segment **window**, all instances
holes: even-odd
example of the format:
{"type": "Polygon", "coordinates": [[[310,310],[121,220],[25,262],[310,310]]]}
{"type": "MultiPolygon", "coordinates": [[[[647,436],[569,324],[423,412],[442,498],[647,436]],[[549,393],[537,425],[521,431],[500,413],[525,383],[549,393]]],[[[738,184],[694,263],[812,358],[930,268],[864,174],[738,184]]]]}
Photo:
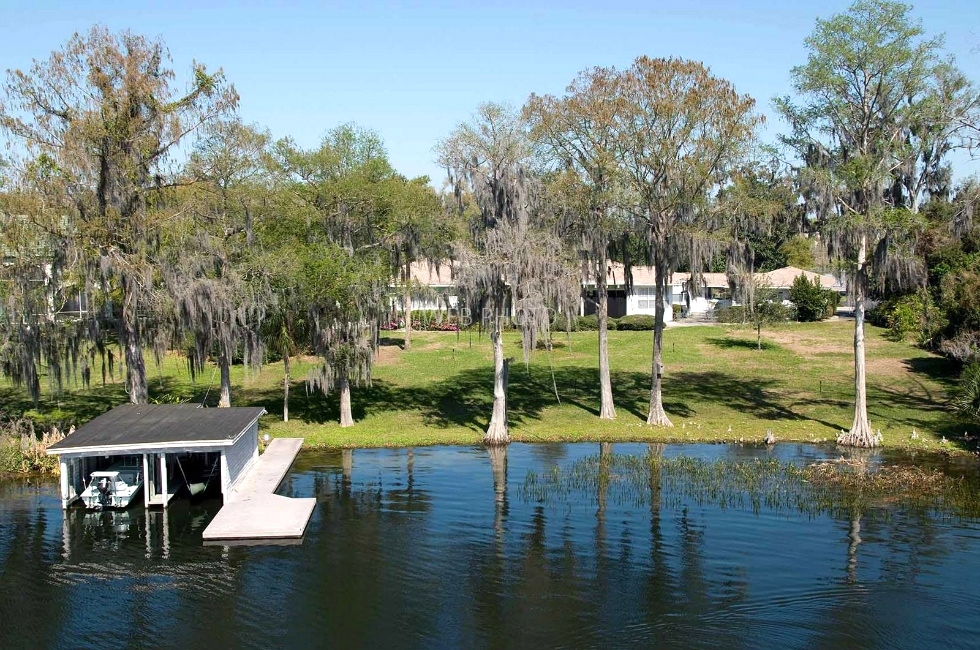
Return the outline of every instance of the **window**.
{"type": "Polygon", "coordinates": [[[639,287],[634,291],[637,298],[637,308],[641,310],[652,310],[656,308],[655,287],[639,287]]]}

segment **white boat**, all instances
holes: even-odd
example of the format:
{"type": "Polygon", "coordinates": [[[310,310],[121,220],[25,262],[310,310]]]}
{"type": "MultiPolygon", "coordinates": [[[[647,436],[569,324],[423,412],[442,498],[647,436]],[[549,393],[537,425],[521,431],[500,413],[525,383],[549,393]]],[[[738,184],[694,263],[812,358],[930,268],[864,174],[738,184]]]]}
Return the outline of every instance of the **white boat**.
{"type": "Polygon", "coordinates": [[[91,473],[90,482],[81,495],[81,499],[86,508],[92,509],[115,508],[127,508],[143,487],[142,466],[118,463],[104,470],[99,470],[91,473]]]}

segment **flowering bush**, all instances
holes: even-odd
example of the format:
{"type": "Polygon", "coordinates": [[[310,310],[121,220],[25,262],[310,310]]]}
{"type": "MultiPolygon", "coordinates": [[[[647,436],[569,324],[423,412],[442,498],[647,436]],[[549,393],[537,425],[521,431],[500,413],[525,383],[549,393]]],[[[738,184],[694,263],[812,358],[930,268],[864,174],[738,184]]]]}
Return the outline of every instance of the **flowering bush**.
{"type": "MultiPolygon", "coordinates": [[[[419,312],[413,313],[412,324],[413,331],[459,331],[458,317],[444,313],[424,310],[419,312]]],[[[380,329],[387,331],[398,330],[405,328],[405,321],[403,315],[393,319],[389,319],[381,324],[380,329]]]]}

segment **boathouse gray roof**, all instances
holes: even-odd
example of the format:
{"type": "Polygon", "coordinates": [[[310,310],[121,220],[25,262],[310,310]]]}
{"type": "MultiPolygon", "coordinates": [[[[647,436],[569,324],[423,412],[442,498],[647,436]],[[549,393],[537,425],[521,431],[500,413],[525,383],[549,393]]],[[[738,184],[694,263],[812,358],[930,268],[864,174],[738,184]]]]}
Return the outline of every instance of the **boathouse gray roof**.
{"type": "Polygon", "coordinates": [[[125,404],[108,411],[78,428],[75,432],[48,448],[48,454],[103,453],[129,453],[186,448],[191,449],[230,446],[266,411],[261,407],[203,408],[196,405],[142,404],[125,404]]]}

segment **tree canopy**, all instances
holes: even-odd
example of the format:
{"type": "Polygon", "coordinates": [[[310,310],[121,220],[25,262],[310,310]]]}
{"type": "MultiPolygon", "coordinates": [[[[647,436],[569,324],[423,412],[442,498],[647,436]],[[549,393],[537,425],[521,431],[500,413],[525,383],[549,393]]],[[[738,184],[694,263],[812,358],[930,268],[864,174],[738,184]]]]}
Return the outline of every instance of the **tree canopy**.
{"type": "MultiPolygon", "coordinates": [[[[0,96],[0,125],[9,152],[0,164],[0,369],[36,401],[44,388],[59,393],[66,379],[80,375],[86,387],[100,365],[104,382],[115,374],[116,349],[124,364],[128,399],[139,404],[152,398],[144,354],[159,361],[171,350],[186,355],[193,378],[211,363],[220,375],[219,406],[232,404],[232,365],[254,368],[270,355],[283,360],[283,417],[287,420],[291,358],[308,353],[317,358],[306,385],[339,396],[339,424],[353,425],[352,389],[370,384],[382,330],[404,315],[403,351],[412,353],[412,313],[421,301],[440,300],[440,308],[468,310],[493,341],[494,399],[484,439],[489,445],[508,441],[506,328],[520,330],[524,360],[541,344],[549,350],[551,328],[593,308],[598,329],[598,416],[614,419],[614,374],[609,365],[610,291],[632,293],[634,266],[652,266],[654,323],[648,425],[672,426],[664,407],[663,334],[672,273],[690,272],[687,291],[697,293],[705,270],[726,271],[733,301],[749,307],[761,347],[761,325],[783,317],[769,290],[754,291],[754,273],[786,266],[847,272],[855,303],[855,415],[842,444],[877,445],[867,414],[864,332],[867,301],[881,301],[868,317],[968,365],[980,356],[980,234],[975,217],[979,193],[975,183],[952,183],[951,152],[977,145],[980,92],[902,3],[861,0],[839,14],[818,21],[806,42],[807,60],[791,70],[793,94],[775,100],[788,125],[779,149],[758,143],[756,103],[699,61],[641,56],[625,69],[590,67],[577,74],[561,94],[531,94],[522,108],[488,102],[437,145],[436,155],[449,176],[441,191],[394,168],[379,134],[351,123],[329,128],[319,145],[307,147],[240,120],[236,90],[221,73],[196,63],[176,71],[163,41],[96,26],[25,70],[8,71],[0,96]],[[413,268],[451,266],[453,296],[438,295],[413,278],[413,268]]],[[[800,284],[795,299],[799,315],[826,313],[815,306],[825,292],[800,284]]]]}
{"type": "Polygon", "coordinates": [[[192,132],[235,109],[239,98],[220,71],[210,74],[203,65],[194,64],[190,92],[182,93],[174,88],[175,75],[164,44],[126,31],[114,35],[98,25],[85,35],[75,34],[62,49],[43,61],[35,61],[30,71],[9,71],[0,108],[0,125],[23,148],[28,159],[26,182],[42,197],[46,210],[31,215],[47,221],[40,227],[55,234],[49,257],[53,272],[58,273],[70,263],[87,288],[120,308],[119,333],[124,350],[130,400],[138,404],[148,400],[143,349],[154,338],[153,289],[160,246],[160,224],[170,216],[166,205],[159,200],[162,191],[182,182],[169,165],[176,147],[192,132]]]}
{"type": "Polygon", "coordinates": [[[869,278],[900,285],[922,281],[922,267],[910,253],[921,222],[916,216],[923,193],[941,194],[948,181],[943,154],[966,141],[962,117],[978,110],[978,94],[949,61],[941,58],[942,38],[925,38],[921,25],[911,19],[908,5],[880,0],[857,1],[845,12],[817,22],[814,33],[805,40],[809,53],[807,62],[791,70],[798,101],[785,96],[775,103],[793,129],[783,140],[797,151],[806,164],[805,177],[809,186],[808,207],[823,223],[833,251],[850,264],[856,294],[855,325],[855,416],[850,430],[840,437],[842,443],[872,447],[877,443],[867,416],[865,377],[864,320],[869,278]]]}

